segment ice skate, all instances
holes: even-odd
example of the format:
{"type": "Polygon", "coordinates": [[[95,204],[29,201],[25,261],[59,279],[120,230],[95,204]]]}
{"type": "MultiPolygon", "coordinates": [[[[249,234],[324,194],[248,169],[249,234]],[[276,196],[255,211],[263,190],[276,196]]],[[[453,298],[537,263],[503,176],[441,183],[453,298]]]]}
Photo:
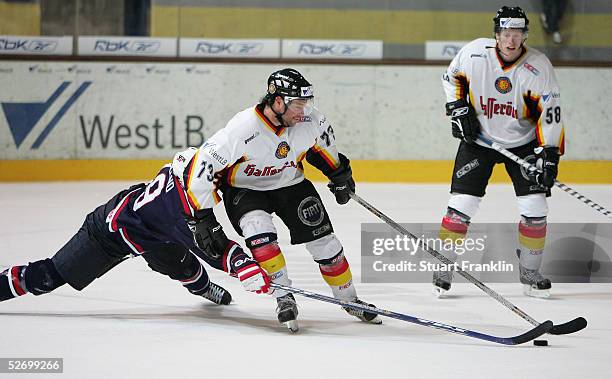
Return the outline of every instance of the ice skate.
{"type": "Polygon", "coordinates": [[[227,305],[231,303],[232,298],[230,293],[222,287],[211,282],[207,291],[201,295],[203,297],[217,304],[222,305],[227,305]]]}
{"type": "MultiPolygon", "coordinates": [[[[531,270],[526,268],[519,263],[520,281],[523,285],[523,293],[527,296],[541,298],[546,298],[550,297],[551,282],[548,278],[544,278],[538,270],[531,270]]],[[[516,249],[516,253],[520,260],[521,253],[520,249],[516,249]]]]}
{"type": "Polygon", "coordinates": [[[432,279],[433,289],[433,293],[437,298],[441,298],[445,297],[446,292],[450,291],[453,274],[452,271],[436,271],[433,275],[433,281],[432,279]]]}
{"type": "Polygon", "coordinates": [[[299,326],[297,320],[298,312],[296,300],[292,294],[288,294],[277,298],[277,306],[276,310],[278,319],[280,323],[284,325],[290,330],[294,333],[298,332],[299,326]]]}
{"type": "MultiPolygon", "coordinates": [[[[381,318],[376,314],[361,310],[353,309],[354,308],[343,307],[344,310],[351,315],[356,317],[362,321],[367,323],[376,324],[382,324],[381,318]]],[[[376,307],[373,305],[357,299],[351,301],[361,305],[376,307]]]]}
{"type": "Polygon", "coordinates": [[[523,285],[523,291],[526,296],[541,298],[546,298],[550,297],[551,282],[548,278],[544,278],[541,273],[537,270],[530,270],[523,267],[519,265],[520,275],[520,281],[523,285]]]}

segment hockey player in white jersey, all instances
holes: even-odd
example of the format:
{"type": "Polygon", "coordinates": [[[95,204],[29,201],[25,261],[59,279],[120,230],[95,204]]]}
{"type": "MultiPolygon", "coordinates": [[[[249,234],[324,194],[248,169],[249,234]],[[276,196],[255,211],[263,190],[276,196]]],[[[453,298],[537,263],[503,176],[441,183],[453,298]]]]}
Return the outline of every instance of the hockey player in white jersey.
{"type": "MultiPolygon", "coordinates": [[[[271,216],[274,212],[290,230],[291,244],[303,244],[318,264],[321,273],[336,298],[361,303],[357,296],[349,265],[340,242],[334,234],[331,222],[319,195],[310,181],[304,178],[303,167],[304,159],[324,173],[330,180],[329,188],[334,193],[338,203],[343,204],[349,202],[349,193],[355,189],[349,159],[337,152],[333,128],[327,118],[314,107],[313,87],[297,70],[285,69],[272,73],[267,82],[267,92],[259,104],[239,112],[220,130],[211,137],[198,149],[187,150],[177,155],[180,161],[174,163],[184,167],[183,183],[196,216],[190,223],[195,236],[224,236],[222,229],[214,219],[213,206],[221,200],[217,192],[222,191],[226,212],[234,228],[245,240],[254,257],[267,272],[272,282],[291,286],[285,260],[277,241],[277,232],[271,216]]],[[[271,294],[277,299],[277,319],[293,331],[298,331],[296,302],[292,294],[277,289],[271,294]]],[[[378,324],[382,322],[376,314],[345,308],[347,312],[366,322],[378,324]]]]}
{"type": "MultiPolygon", "coordinates": [[[[526,296],[549,297],[551,282],[540,273],[546,233],[547,197],[557,175],[559,159],[564,149],[564,133],[562,123],[559,87],[550,61],[539,51],[526,47],[529,20],[521,8],[503,6],[494,17],[494,39],[482,38],[474,40],[462,48],[443,75],[443,85],[447,98],[446,110],[452,121],[452,134],[461,140],[456,157],[447,212],[442,221],[439,238],[457,240],[465,237],[471,219],[476,213],[495,164],[503,163],[513,183],[520,214],[518,248],[520,278],[526,296]],[[544,172],[535,175],[529,174],[518,165],[477,140],[479,134],[503,146],[522,158],[538,165],[544,172]]],[[[453,272],[434,272],[434,291],[438,296],[450,289],[453,272]]],[[[444,253],[452,260],[458,258],[450,249],[444,253]]]]}

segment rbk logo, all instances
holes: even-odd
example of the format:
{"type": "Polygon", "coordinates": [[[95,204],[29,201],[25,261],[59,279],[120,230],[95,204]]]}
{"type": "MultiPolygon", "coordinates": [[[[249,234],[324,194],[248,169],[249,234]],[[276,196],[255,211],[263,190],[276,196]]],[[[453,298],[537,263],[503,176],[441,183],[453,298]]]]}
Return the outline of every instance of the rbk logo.
{"type": "MultiPolygon", "coordinates": [[[[69,86],[71,82],[63,82],[51,95],[45,102],[24,102],[20,103],[14,102],[0,102],[9,126],[14,141],[17,148],[21,145],[46,112],[55,102],[69,86]]],[[[68,110],[91,84],[91,80],[82,83],[72,95],[65,102],[44,128],[31,147],[33,149],[38,149],[68,110]]]]}

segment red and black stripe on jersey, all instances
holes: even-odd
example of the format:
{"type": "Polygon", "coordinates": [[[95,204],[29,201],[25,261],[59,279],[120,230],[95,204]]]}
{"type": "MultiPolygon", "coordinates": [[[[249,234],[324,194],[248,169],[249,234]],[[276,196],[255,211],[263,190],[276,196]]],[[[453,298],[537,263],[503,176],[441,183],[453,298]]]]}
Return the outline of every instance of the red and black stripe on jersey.
{"type": "Polygon", "coordinates": [[[338,168],[339,162],[336,162],[331,155],[324,150],[320,148],[319,149],[316,145],[309,149],[306,154],[306,160],[313,166],[320,170],[324,175],[329,176],[329,174],[338,168]]]}
{"type": "Polygon", "coordinates": [[[456,90],[456,98],[457,100],[462,99],[467,99],[469,102],[469,95],[470,91],[469,89],[470,83],[469,85],[469,80],[465,74],[461,72],[454,75],[454,77],[457,81],[456,90]]]}
{"type": "Polygon", "coordinates": [[[523,100],[525,104],[525,114],[526,118],[530,119],[536,125],[540,119],[542,111],[542,106],[540,101],[542,97],[534,94],[530,90],[526,92],[528,93],[523,94],[523,100]]]}

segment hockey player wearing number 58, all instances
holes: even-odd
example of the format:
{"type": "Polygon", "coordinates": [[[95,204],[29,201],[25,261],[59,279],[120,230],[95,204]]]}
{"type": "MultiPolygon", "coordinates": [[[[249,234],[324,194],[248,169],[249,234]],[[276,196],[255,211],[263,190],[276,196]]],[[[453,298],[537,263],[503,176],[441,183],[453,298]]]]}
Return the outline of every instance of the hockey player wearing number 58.
{"type": "MultiPolygon", "coordinates": [[[[184,152],[185,162],[183,182],[197,216],[190,224],[196,235],[211,230],[210,221],[214,219],[213,206],[220,201],[217,190],[222,192],[226,212],[235,230],[244,238],[253,256],[268,273],[272,282],[284,285],[291,285],[284,257],[277,241],[277,232],[271,214],[276,214],[290,230],[291,244],[303,244],[312,256],[337,299],[359,302],[348,263],[343,253],[343,247],[334,234],[331,222],[319,195],[310,181],[304,178],[303,163],[304,159],[324,173],[330,180],[329,186],[339,204],[349,202],[349,192],[355,188],[349,160],[337,151],[333,129],[327,118],[313,106],[313,86],[295,69],[283,69],[270,74],[267,83],[267,92],[260,103],[238,113],[220,130],[211,137],[198,149],[189,149],[184,152]]],[[[277,299],[277,319],[294,332],[298,330],[296,302],[292,294],[276,289],[272,294],[277,299]]],[[[382,323],[376,314],[346,309],[348,313],[366,322],[382,323]]],[[[219,227],[213,235],[225,235],[219,227]]]]}
{"type": "MultiPolygon", "coordinates": [[[[456,156],[447,211],[442,221],[440,238],[457,240],[465,237],[471,219],[476,213],[495,164],[503,163],[512,181],[520,214],[518,233],[519,278],[527,296],[549,297],[551,282],[540,273],[546,235],[547,197],[557,175],[559,159],[564,150],[564,133],[561,116],[560,93],[551,62],[540,52],[524,45],[528,35],[529,20],[521,8],[503,6],[494,17],[494,39],[480,38],[465,45],[451,63],[443,76],[443,85],[446,95],[446,113],[452,120],[452,135],[461,140],[456,156]],[[544,171],[535,175],[529,174],[517,164],[478,141],[480,134],[504,147],[525,160],[535,163],[544,171]]],[[[452,271],[441,271],[433,274],[434,293],[440,295],[451,288],[452,271]]],[[[456,254],[447,251],[448,258],[457,259],[456,254]]]]}

